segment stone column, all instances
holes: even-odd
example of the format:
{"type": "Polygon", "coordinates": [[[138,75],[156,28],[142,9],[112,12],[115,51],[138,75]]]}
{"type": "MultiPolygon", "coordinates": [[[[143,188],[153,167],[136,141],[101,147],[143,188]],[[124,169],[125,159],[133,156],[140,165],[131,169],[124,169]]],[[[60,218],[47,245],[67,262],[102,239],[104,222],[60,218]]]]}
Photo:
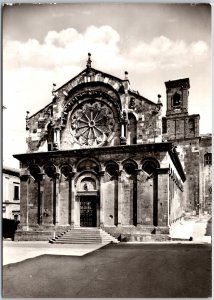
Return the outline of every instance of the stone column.
{"type": "Polygon", "coordinates": [[[101,171],[100,173],[99,171],[100,179],[100,227],[103,227],[104,225],[104,177],[105,171],[101,171]]]}
{"type": "Polygon", "coordinates": [[[55,180],[54,178],[55,182],[54,181],[55,185],[55,188],[54,186],[55,193],[53,193],[53,197],[55,194],[55,201],[54,200],[53,198],[53,205],[54,205],[54,201],[55,203],[55,209],[54,208],[53,206],[53,210],[53,211],[55,210],[55,222],[54,221],[54,217],[53,220],[54,225],[58,225],[60,221],[60,174],[58,171],[55,175],[55,180]]]}
{"type": "Polygon", "coordinates": [[[125,133],[124,123],[121,123],[121,138],[124,138],[125,137],[124,133],[125,133]]]}
{"type": "Polygon", "coordinates": [[[29,198],[28,191],[29,178],[32,176],[28,175],[23,175],[20,177],[21,183],[20,192],[21,196],[20,207],[21,219],[20,217],[21,225],[23,230],[27,230],[27,232],[29,228],[28,225],[28,202],[29,198]]]}
{"type": "Polygon", "coordinates": [[[43,173],[39,173],[36,178],[36,180],[38,184],[38,201],[37,210],[38,208],[37,217],[37,223],[40,225],[42,222],[42,208],[41,210],[42,206],[41,191],[41,185],[43,177],[43,173]]]}
{"type": "MultiPolygon", "coordinates": [[[[72,211],[76,214],[76,222],[73,223],[75,223],[74,226],[80,226],[80,195],[76,195],[74,200],[75,210],[72,211]],[[78,202],[78,206],[77,204],[78,202]]],[[[74,219],[75,221],[75,217],[74,215],[74,219]]]]}
{"type": "Polygon", "coordinates": [[[56,179],[57,181],[56,177],[53,177],[53,212],[52,210],[53,216],[53,225],[56,225],[56,179]]]}
{"type": "Polygon", "coordinates": [[[157,226],[168,226],[169,214],[168,208],[169,196],[169,173],[168,175],[169,169],[167,168],[163,168],[165,169],[157,169],[157,183],[158,187],[157,196],[158,197],[157,208],[158,213],[157,214],[157,226]]]}
{"type": "Polygon", "coordinates": [[[142,200],[143,202],[142,195],[142,188],[141,190],[142,184],[142,177],[141,175],[142,171],[141,169],[137,169],[136,171],[137,181],[137,226],[143,225],[142,224],[142,200]]]}
{"type": "Polygon", "coordinates": [[[44,188],[43,181],[41,181],[40,186],[40,199],[41,203],[40,206],[41,204],[40,217],[40,225],[44,224],[43,223],[43,219],[44,207],[44,188]]]}
{"type": "Polygon", "coordinates": [[[69,221],[72,227],[74,227],[75,223],[74,212],[75,214],[75,206],[74,208],[75,202],[75,192],[74,194],[75,188],[74,181],[74,177],[76,173],[72,172],[71,174],[70,172],[69,181],[69,210],[70,208],[69,217],[69,221]]]}
{"type": "Polygon", "coordinates": [[[122,224],[122,211],[123,195],[123,191],[122,178],[122,174],[123,170],[119,170],[118,175],[118,226],[121,226],[122,224]]]}
{"type": "Polygon", "coordinates": [[[125,145],[127,140],[126,137],[127,132],[126,125],[127,127],[127,122],[126,120],[122,120],[121,123],[121,135],[120,139],[121,145],[125,145]]]}
{"type": "Polygon", "coordinates": [[[54,143],[53,150],[59,150],[60,144],[60,129],[59,128],[55,128],[54,131],[54,143]]]}

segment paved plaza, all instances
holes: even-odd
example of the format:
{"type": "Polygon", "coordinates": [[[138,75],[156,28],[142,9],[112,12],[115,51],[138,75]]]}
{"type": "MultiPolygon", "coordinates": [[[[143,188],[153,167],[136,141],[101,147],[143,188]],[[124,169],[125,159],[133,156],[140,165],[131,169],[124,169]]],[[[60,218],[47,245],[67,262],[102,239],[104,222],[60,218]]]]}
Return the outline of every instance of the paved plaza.
{"type": "MultiPolygon", "coordinates": [[[[98,249],[104,245],[98,244],[80,244],[82,245],[74,244],[50,244],[46,241],[22,242],[3,241],[3,265],[19,262],[24,260],[46,254],[51,255],[61,255],[82,256],[93,251],[98,249]]],[[[197,243],[211,243],[211,218],[208,214],[207,215],[198,217],[194,216],[190,216],[180,221],[175,228],[171,236],[175,240],[174,243],[182,242],[183,243],[188,243],[190,238],[192,238],[190,244],[197,243]]]]}
{"type": "Polygon", "coordinates": [[[21,242],[3,241],[3,296],[11,298],[19,297],[26,298],[51,298],[120,297],[138,297],[143,298],[150,297],[167,298],[178,297],[196,297],[205,298],[211,296],[211,219],[208,215],[198,218],[192,217],[184,218],[173,233],[174,237],[178,241],[158,243],[124,243],[104,245],[98,244],[69,245],[57,244],[52,245],[46,242],[21,242]],[[191,235],[193,241],[187,241],[191,235]]]}
{"type": "Polygon", "coordinates": [[[211,244],[130,244],[120,243],[107,245],[83,256],[48,255],[44,255],[26,260],[15,264],[10,264],[3,267],[3,296],[11,298],[19,297],[24,298],[76,298],[97,297],[101,298],[112,297],[117,297],[130,298],[135,297],[144,298],[149,297],[170,298],[177,297],[181,298],[188,297],[198,297],[203,298],[211,296],[211,244]]]}

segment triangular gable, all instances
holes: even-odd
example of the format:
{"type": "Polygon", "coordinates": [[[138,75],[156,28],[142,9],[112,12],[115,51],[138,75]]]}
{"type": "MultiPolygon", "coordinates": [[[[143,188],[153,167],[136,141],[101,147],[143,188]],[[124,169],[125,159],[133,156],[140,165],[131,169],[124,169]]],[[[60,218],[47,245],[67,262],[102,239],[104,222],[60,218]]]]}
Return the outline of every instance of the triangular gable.
{"type": "Polygon", "coordinates": [[[98,82],[100,81],[110,85],[116,90],[118,91],[121,86],[122,86],[123,82],[128,81],[126,80],[122,80],[116,77],[93,68],[86,68],[81,72],[73,78],[64,84],[55,91],[59,93],[64,91],[68,93],[72,89],[76,86],[82,83],[93,82],[98,82]]]}
{"type": "MultiPolygon", "coordinates": [[[[95,69],[93,68],[86,68],[78,74],[67,82],[55,90],[54,93],[59,96],[66,95],[63,93],[69,94],[70,91],[75,87],[79,85],[84,83],[95,82],[102,82],[110,85],[114,89],[119,92],[121,87],[125,88],[124,87],[124,83],[128,83],[129,85],[129,81],[130,80],[126,79],[123,80],[117,77],[95,69]]],[[[134,97],[151,105],[157,106],[157,104],[146,98],[142,96],[138,93],[130,89],[128,89],[128,91],[129,95],[134,97]]],[[[31,116],[28,118],[30,119],[34,116],[40,112],[44,110],[48,110],[50,105],[54,102],[51,102],[31,116]]]]}

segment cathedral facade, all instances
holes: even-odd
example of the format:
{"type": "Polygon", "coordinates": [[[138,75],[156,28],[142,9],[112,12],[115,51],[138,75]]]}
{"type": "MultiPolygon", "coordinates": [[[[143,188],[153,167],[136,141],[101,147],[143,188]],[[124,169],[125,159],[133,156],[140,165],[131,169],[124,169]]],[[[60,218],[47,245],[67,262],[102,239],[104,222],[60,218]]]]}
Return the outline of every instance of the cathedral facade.
{"type": "MultiPolygon", "coordinates": [[[[180,150],[172,134],[173,128],[171,124],[175,110],[168,105],[167,115],[163,122],[163,135],[162,131],[162,105],[159,95],[157,103],[152,102],[131,89],[127,71],[123,80],[105,73],[91,67],[91,60],[89,55],[86,68],[82,72],[59,88],[53,87],[51,103],[32,116],[26,115],[26,125],[28,149],[27,153],[14,155],[20,162],[21,170],[21,221],[18,235],[20,239],[46,239],[52,235],[53,230],[59,232],[66,228],[85,227],[100,227],[111,233],[127,235],[149,233],[168,233],[171,226],[182,217],[186,207],[191,208],[186,198],[187,189],[185,185],[187,168],[178,154],[180,150]]],[[[180,115],[176,114],[176,118],[184,117],[187,123],[191,125],[186,113],[181,107],[183,99],[187,99],[188,87],[188,80],[184,80],[183,94],[174,89],[178,88],[176,81],[167,84],[168,103],[173,103],[180,106],[180,115]],[[175,84],[176,88],[170,86],[175,84]],[[180,95],[175,97],[176,93],[180,95]]],[[[197,132],[198,115],[189,119],[194,121],[194,132],[197,132]]],[[[196,139],[191,134],[191,139],[196,139]]]]}

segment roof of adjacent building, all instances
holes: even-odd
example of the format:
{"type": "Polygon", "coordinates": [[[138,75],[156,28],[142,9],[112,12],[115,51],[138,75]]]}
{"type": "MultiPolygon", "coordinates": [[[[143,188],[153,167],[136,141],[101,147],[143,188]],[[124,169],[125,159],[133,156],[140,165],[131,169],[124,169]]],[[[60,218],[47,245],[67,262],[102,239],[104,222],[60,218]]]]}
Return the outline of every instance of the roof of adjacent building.
{"type": "Polygon", "coordinates": [[[20,170],[18,169],[6,166],[3,166],[2,171],[3,174],[6,174],[15,176],[20,177],[20,170]]]}

